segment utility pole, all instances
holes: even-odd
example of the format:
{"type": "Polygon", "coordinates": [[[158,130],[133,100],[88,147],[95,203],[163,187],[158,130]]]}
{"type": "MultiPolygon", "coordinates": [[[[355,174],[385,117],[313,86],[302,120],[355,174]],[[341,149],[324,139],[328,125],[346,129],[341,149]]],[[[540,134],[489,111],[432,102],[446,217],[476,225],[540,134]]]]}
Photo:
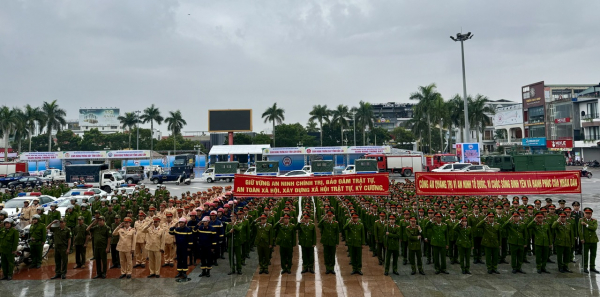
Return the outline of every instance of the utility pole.
{"type": "Polygon", "coordinates": [[[466,87],[465,63],[464,52],[464,41],[471,39],[474,35],[469,32],[467,34],[457,33],[456,37],[452,36],[449,37],[454,41],[460,41],[461,45],[462,64],[463,86],[464,113],[465,123],[465,141],[466,143],[470,142],[470,132],[468,116],[468,103],[466,87]]]}

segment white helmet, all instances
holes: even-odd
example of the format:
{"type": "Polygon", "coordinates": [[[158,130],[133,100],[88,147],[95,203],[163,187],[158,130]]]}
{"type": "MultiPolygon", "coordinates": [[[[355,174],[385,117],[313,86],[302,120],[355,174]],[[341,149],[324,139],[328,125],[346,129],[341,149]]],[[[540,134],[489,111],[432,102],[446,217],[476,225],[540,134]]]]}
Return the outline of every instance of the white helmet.
{"type": "Polygon", "coordinates": [[[37,215],[33,215],[32,218],[33,219],[41,220],[40,219],[42,218],[40,216],[36,214],[37,215]]]}
{"type": "Polygon", "coordinates": [[[10,218],[6,218],[3,222],[4,223],[9,223],[13,224],[14,222],[14,220],[10,218]]]}

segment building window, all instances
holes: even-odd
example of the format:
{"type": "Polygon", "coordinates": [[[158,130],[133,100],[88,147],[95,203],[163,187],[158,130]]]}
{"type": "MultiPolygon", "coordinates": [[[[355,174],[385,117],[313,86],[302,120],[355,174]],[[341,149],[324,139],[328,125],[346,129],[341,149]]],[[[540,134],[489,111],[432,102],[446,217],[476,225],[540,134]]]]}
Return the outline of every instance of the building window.
{"type": "Polygon", "coordinates": [[[589,127],[584,130],[586,132],[585,139],[588,140],[596,140],[600,139],[600,127],[596,126],[592,126],[594,127],[589,127]]]}
{"type": "Polygon", "coordinates": [[[537,126],[530,126],[529,129],[529,137],[532,138],[546,137],[545,130],[545,126],[543,125],[539,125],[537,126]]]}
{"type": "Polygon", "coordinates": [[[537,107],[529,108],[528,113],[528,123],[535,123],[544,122],[544,107],[542,106],[537,107]]]}

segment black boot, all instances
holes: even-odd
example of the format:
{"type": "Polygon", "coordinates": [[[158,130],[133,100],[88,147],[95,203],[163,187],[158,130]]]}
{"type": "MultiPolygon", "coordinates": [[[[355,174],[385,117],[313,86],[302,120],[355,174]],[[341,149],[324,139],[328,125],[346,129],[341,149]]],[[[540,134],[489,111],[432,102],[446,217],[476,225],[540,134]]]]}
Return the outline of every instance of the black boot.
{"type": "Polygon", "coordinates": [[[210,269],[206,269],[206,274],[205,275],[206,277],[210,277],[210,269]]]}

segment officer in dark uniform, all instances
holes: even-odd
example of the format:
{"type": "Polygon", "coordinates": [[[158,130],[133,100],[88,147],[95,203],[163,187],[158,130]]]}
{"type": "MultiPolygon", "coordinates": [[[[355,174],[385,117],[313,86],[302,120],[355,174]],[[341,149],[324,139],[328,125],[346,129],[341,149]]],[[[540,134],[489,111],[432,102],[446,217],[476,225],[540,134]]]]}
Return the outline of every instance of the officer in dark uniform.
{"type": "Polygon", "coordinates": [[[66,227],[66,222],[65,219],[55,220],[46,227],[52,231],[54,239],[55,255],[55,276],[51,277],[51,279],[55,279],[59,278],[66,279],[66,275],[68,260],[68,255],[70,251],[71,243],[71,232],[70,228],[66,227]],[[58,228],[53,226],[58,223],[58,228]]]}
{"type": "Polygon", "coordinates": [[[209,226],[210,218],[207,216],[205,216],[200,224],[196,225],[193,231],[196,235],[196,245],[199,250],[198,252],[201,262],[201,266],[202,272],[198,277],[210,277],[210,271],[212,268],[212,262],[214,249],[216,248],[218,239],[216,232],[213,227],[209,226]]]}
{"type": "Polygon", "coordinates": [[[187,260],[188,252],[190,252],[192,247],[193,241],[192,229],[186,226],[186,218],[180,218],[177,227],[171,227],[169,230],[169,234],[174,235],[176,243],[177,249],[177,269],[178,273],[176,277],[182,280],[187,280],[187,273],[188,269],[187,260]]]}
{"type": "Polygon", "coordinates": [[[96,262],[96,275],[93,279],[101,278],[106,279],[107,263],[107,255],[110,250],[110,247],[112,236],[111,228],[105,224],[105,218],[101,216],[91,224],[86,230],[90,233],[93,239],[93,243],[94,248],[93,252],[94,258],[96,262]]]}

